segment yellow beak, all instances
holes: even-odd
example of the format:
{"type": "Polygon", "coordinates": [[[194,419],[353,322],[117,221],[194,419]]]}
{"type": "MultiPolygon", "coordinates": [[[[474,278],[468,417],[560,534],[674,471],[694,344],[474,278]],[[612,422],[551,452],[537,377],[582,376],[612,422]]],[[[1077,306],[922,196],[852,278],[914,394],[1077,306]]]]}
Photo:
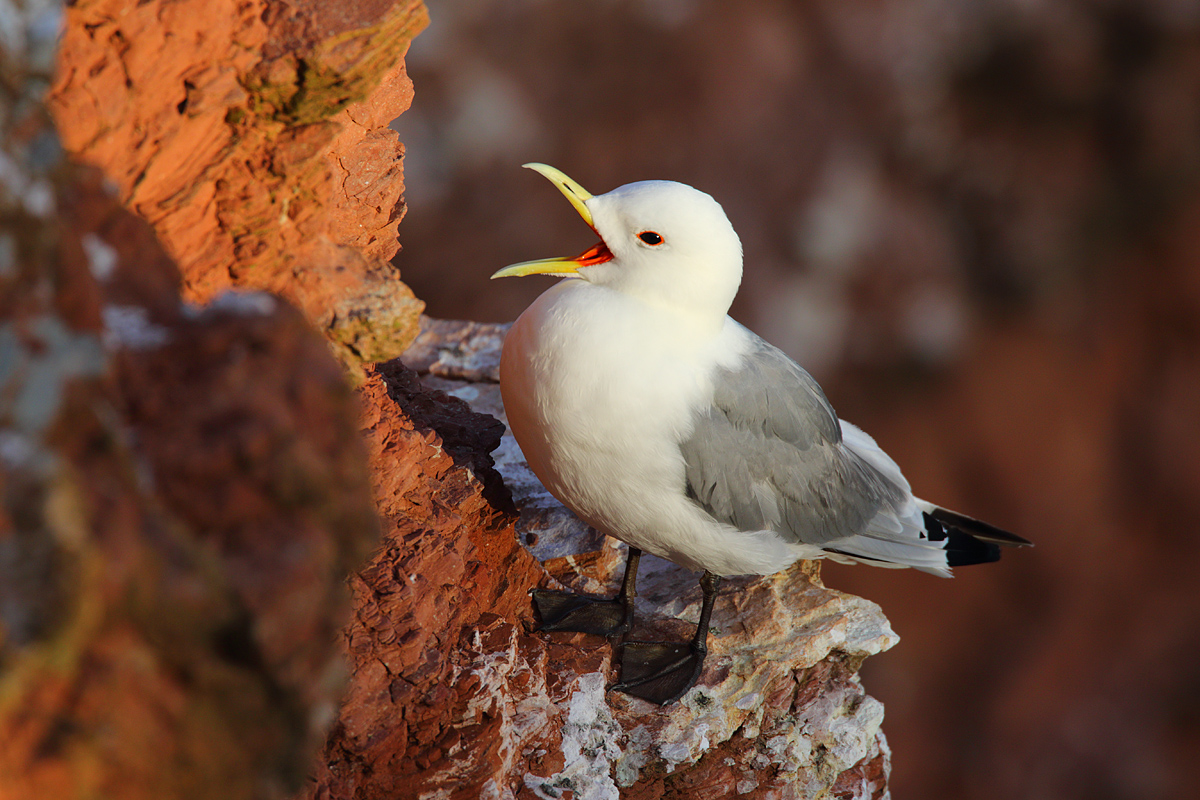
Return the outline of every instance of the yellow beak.
{"type": "MultiPolygon", "coordinates": [[[[541,259],[513,264],[494,273],[490,278],[515,277],[537,274],[545,274],[563,277],[577,274],[579,268],[605,262],[613,258],[605,243],[601,242],[574,258],[561,257],[541,259]]],[[[556,168],[540,163],[526,163],[524,167],[534,170],[548,179],[559,189],[589,226],[595,231],[593,217],[585,202],[594,196],[579,184],[556,168]]]]}

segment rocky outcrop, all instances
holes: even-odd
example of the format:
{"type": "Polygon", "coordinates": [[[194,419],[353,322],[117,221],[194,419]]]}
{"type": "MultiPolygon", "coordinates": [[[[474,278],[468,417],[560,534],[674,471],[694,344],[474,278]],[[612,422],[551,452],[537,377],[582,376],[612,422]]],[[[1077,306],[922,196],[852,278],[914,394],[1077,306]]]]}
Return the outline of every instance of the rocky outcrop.
{"type": "MultiPolygon", "coordinates": [[[[709,666],[695,690],[666,710],[604,689],[614,678],[611,648],[600,638],[532,633],[528,589],[536,584],[611,592],[623,558],[619,548],[583,527],[541,490],[495,416],[503,418],[494,377],[499,328],[431,322],[409,361],[361,367],[413,338],[418,307],[387,265],[402,207],[397,144],[385,124],[409,99],[400,56],[425,14],[415,3],[205,5],[97,0],[71,6],[53,78],[55,9],[22,21],[32,74],[3,82],[5,163],[0,250],[0,491],[0,797],[488,797],[884,797],[890,764],[879,705],[856,678],[861,661],[896,641],[876,605],[825,588],[811,566],[765,579],[730,581],[717,606],[709,666]],[[355,395],[326,341],[362,376],[355,395]],[[56,135],[38,92],[48,84],[56,135]]],[[[699,611],[694,576],[648,557],[641,580],[639,635],[680,636],[699,611]]]]}
{"type": "Polygon", "coordinates": [[[69,6],[56,76],[48,102],[67,150],[80,160],[99,167],[114,184],[122,203],[150,223],[182,273],[184,299],[199,303],[233,287],[272,291],[294,303],[338,347],[346,362],[394,357],[413,337],[421,307],[388,261],[399,249],[396,230],[403,213],[402,146],[388,126],[412,101],[412,89],[402,59],[413,36],[428,22],[420,0],[349,4],[228,0],[136,3],[128,0],[89,0],[69,6]]]}
{"type": "MultiPolygon", "coordinates": [[[[536,584],[615,593],[624,558],[615,544],[589,530],[546,494],[523,463],[518,447],[492,417],[503,418],[496,379],[501,327],[429,320],[407,358],[422,371],[426,384],[459,396],[429,395],[398,362],[379,368],[387,392],[410,417],[411,424],[369,416],[368,441],[376,459],[377,498],[386,521],[385,546],[355,579],[357,613],[349,632],[354,670],[351,692],[330,742],[314,796],[331,798],[415,796],[482,797],[646,797],[722,796],[734,792],[750,797],[884,796],[890,756],[880,728],[883,706],[865,694],[855,674],[863,659],[891,646],[896,639],[876,605],[823,587],[814,564],[766,578],[730,580],[717,603],[708,665],[698,685],[678,704],[664,708],[604,689],[615,677],[611,648],[601,637],[529,633],[533,621],[527,591],[536,584]],[[399,471],[387,465],[404,443],[438,444],[422,469],[425,492],[395,482],[399,471]],[[490,493],[502,497],[501,476],[522,509],[514,538],[511,521],[482,500],[490,493]],[[475,440],[470,452],[497,447],[494,470],[461,452],[466,440],[475,440]],[[464,398],[487,416],[469,412],[464,398]]],[[[700,598],[695,575],[650,556],[642,558],[637,636],[685,638],[694,627],[700,598]]],[[[377,399],[385,392],[374,377],[363,390],[377,399]]]]}
{"type": "MultiPolygon", "coordinates": [[[[250,5],[230,10],[214,27],[211,9],[173,4],[77,5],[69,14],[65,40],[96,35],[124,57],[115,76],[104,59],[72,67],[68,47],[54,75],[60,6],[36,2],[5,18],[0,133],[4,167],[0,188],[0,534],[0,798],[81,796],[266,798],[291,796],[302,787],[337,708],[348,675],[340,636],[350,605],[344,579],[379,540],[359,422],[359,406],[325,340],[286,302],[265,293],[221,294],[206,307],[180,302],[201,297],[191,261],[182,274],[145,222],[120,205],[113,192],[160,224],[159,236],[191,255],[190,244],[172,238],[173,214],[210,188],[219,193],[231,183],[189,159],[211,156],[205,120],[228,118],[208,95],[194,118],[175,107],[176,128],[162,115],[171,95],[137,92],[184,69],[205,74],[192,85],[237,93],[218,57],[202,58],[182,43],[221,45],[222,25],[256,26],[250,5]],[[89,145],[117,136],[104,175],[66,160],[58,133],[73,146],[81,125],[60,115],[75,99],[65,86],[89,94],[106,115],[90,131],[89,145]],[[56,131],[41,102],[51,82],[61,129],[56,131]],[[139,205],[140,189],[153,193],[151,206],[139,205]]],[[[360,253],[361,232],[335,236],[337,225],[313,222],[312,232],[365,264],[379,253],[360,253]]],[[[201,241],[219,240],[219,212],[179,231],[201,241]]],[[[391,113],[364,100],[364,89],[345,110],[360,121],[391,113]]],[[[309,185],[315,221],[324,198],[309,185]]],[[[250,136],[223,140],[227,152],[250,136]]],[[[342,267],[330,259],[328,278],[342,267]]]]}
{"type": "MultiPolygon", "coordinates": [[[[11,259],[0,273],[0,475],[0,797],[229,798],[286,797],[300,788],[335,709],[346,671],[337,636],[349,605],[343,577],[376,540],[376,526],[357,428],[357,408],[339,367],[301,315],[265,293],[227,297],[201,310],[179,304],[176,273],[145,225],[113,202],[96,173],[64,164],[60,157],[30,164],[29,182],[50,192],[47,205],[22,209],[21,198],[5,194],[0,239],[11,259]]],[[[17,114],[18,130],[5,130],[6,154],[54,134],[35,106],[17,114]]]]}

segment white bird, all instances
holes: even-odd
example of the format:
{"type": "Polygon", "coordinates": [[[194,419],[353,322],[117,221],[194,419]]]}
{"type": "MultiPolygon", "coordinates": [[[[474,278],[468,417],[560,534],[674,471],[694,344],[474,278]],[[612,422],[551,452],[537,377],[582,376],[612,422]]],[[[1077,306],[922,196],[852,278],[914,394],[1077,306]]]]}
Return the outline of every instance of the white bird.
{"type": "Polygon", "coordinates": [[[643,550],[702,573],[703,608],[695,636],[689,643],[625,642],[621,647],[622,679],[613,688],[663,704],[676,700],[695,683],[702,669],[713,602],[722,576],[776,573],[800,559],[824,558],[891,567],[910,567],[949,577],[950,567],[997,560],[1000,545],[1029,545],[1029,541],[916,498],[897,465],[864,431],[838,418],[817,382],[786,355],[727,316],[742,277],[742,245],[720,205],[711,196],[679,182],[638,181],[594,197],[566,175],[544,164],[526,164],[555,184],[602,241],[575,258],[553,258],[516,264],[496,272],[492,278],[544,274],[566,277],[537,298],[512,326],[504,342],[499,378],[509,425],[531,468],[548,490],[586,523],[630,545],[623,588],[613,601],[545,590],[533,591],[542,629],[622,635],[632,627],[637,563],[643,550]]]}

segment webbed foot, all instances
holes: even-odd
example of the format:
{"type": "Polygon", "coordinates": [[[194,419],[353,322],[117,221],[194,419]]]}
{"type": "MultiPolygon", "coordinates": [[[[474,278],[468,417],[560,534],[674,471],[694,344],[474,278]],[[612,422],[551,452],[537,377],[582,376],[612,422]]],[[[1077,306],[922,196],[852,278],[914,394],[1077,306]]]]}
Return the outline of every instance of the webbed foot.
{"type": "Polygon", "coordinates": [[[608,637],[612,637],[627,633],[633,626],[633,606],[619,600],[608,600],[571,593],[551,590],[536,589],[531,592],[534,604],[541,621],[538,630],[551,631],[581,632],[608,637]]]}
{"type": "Polygon", "coordinates": [[[667,705],[679,699],[696,683],[702,671],[706,651],[696,647],[695,643],[648,642],[626,642],[621,649],[621,680],[610,688],[662,705],[667,705]]]}

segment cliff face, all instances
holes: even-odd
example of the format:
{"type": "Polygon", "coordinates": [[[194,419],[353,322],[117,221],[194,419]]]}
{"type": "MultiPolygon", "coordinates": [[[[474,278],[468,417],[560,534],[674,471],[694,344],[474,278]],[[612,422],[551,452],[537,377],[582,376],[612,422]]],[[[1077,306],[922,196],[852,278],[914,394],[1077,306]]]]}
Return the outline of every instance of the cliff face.
{"type": "MultiPolygon", "coordinates": [[[[3,132],[6,161],[0,240],[0,681],[0,798],[49,797],[607,797],[885,795],[889,763],[880,706],[856,679],[861,661],[896,641],[877,606],[824,588],[813,568],[729,585],[717,606],[712,656],[697,690],[668,710],[604,690],[614,677],[609,645],[594,637],[530,634],[529,587],[542,584],[609,592],[620,570],[621,553],[546,499],[497,421],[438,391],[444,387],[501,417],[494,377],[500,330],[432,323],[411,356],[421,376],[398,363],[362,364],[400,351],[415,335],[419,306],[388,265],[402,208],[398,144],[386,125],[412,98],[400,59],[426,17],[417,3],[139,3],[102,0],[72,5],[56,57],[54,6],[36,9],[19,23],[24,50],[5,55],[3,132]],[[346,363],[360,385],[347,389],[346,363]]],[[[662,562],[643,565],[640,634],[672,636],[687,630],[699,607],[694,577],[662,562]]]]}
{"type": "Polygon", "coordinates": [[[201,1],[132,4],[122,0],[98,0],[70,5],[59,55],[59,67],[47,102],[66,149],[81,161],[101,168],[125,206],[149,222],[181,272],[183,299],[199,303],[233,287],[268,290],[290,300],[350,358],[378,359],[396,355],[412,337],[421,307],[388,261],[399,250],[396,229],[403,214],[402,145],[386,125],[410,106],[413,91],[402,60],[412,37],[428,22],[420,0],[360,3],[201,1]]]}
{"type": "Polygon", "coordinates": [[[335,634],[345,621],[344,575],[372,546],[376,529],[352,395],[326,345],[296,312],[266,294],[242,295],[197,310],[179,305],[176,273],[145,225],[112,202],[96,173],[59,162],[46,182],[57,200],[43,217],[5,211],[3,239],[19,241],[17,267],[4,275],[0,488],[5,499],[0,522],[0,797],[284,797],[298,789],[336,706],[345,670],[335,634]]]}
{"type": "MultiPolygon", "coordinates": [[[[3,144],[7,175],[0,190],[0,492],[0,797],[285,797],[301,789],[337,708],[348,675],[339,636],[350,606],[344,579],[377,544],[379,530],[359,428],[359,403],[313,323],[345,332],[340,302],[385,295],[396,300],[394,316],[379,315],[383,351],[400,350],[388,326],[418,313],[402,285],[384,283],[395,237],[367,234],[394,226],[401,186],[391,181],[362,213],[337,214],[376,190],[337,177],[329,152],[394,174],[399,146],[384,128],[409,91],[395,60],[407,39],[393,35],[384,65],[361,43],[373,34],[351,15],[332,24],[310,8],[273,22],[264,5],[78,4],[68,11],[62,50],[55,53],[59,6],[35,3],[5,22],[3,144]],[[292,118],[253,100],[253,71],[273,64],[351,88],[318,113],[292,118]],[[269,227],[268,244],[236,254],[249,240],[236,227],[279,212],[272,202],[303,211],[269,227]],[[193,305],[230,286],[280,289],[307,314],[266,293],[222,294],[206,306],[193,305]],[[105,172],[69,162],[61,147],[105,172]],[[386,79],[391,93],[366,94],[386,79]],[[319,148],[303,137],[324,130],[319,148]],[[310,204],[287,204],[290,191],[310,204]]],[[[372,24],[413,31],[424,17],[419,5],[371,10],[372,24]]]]}

